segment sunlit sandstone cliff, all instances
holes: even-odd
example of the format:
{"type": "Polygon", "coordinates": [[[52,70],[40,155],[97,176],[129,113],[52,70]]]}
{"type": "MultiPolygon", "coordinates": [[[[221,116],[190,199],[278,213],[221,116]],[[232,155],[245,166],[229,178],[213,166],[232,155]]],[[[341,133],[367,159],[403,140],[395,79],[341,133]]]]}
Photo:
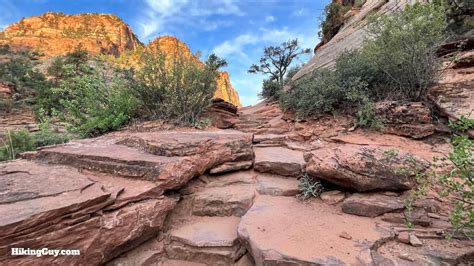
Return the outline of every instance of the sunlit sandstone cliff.
{"type": "MultiPolygon", "coordinates": [[[[144,50],[153,50],[158,48],[166,54],[171,55],[179,53],[199,64],[203,63],[191,51],[187,45],[174,37],[164,36],[156,38],[147,45],[141,43],[128,25],[119,18],[109,14],[99,14],[93,13],[70,15],[49,12],[39,16],[28,17],[7,27],[0,35],[0,44],[9,44],[14,50],[27,49],[37,51],[45,58],[65,54],[74,50],[79,47],[94,55],[104,55],[110,62],[125,66],[140,67],[140,56],[144,50]]],[[[235,105],[240,106],[238,94],[231,85],[228,73],[222,71],[217,79],[218,87],[214,97],[222,99],[235,105]]]]}
{"type": "Polygon", "coordinates": [[[0,35],[0,43],[5,43],[9,44],[13,47],[22,47],[32,49],[49,56],[60,55],[73,50],[79,46],[93,54],[109,54],[118,55],[127,50],[132,50],[142,45],[136,36],[127,24],[117,17],[109,14],[90,14],[68,15],[61,13],[53,13],[49,12],[39,16],[34,16],[25,18],[7,27],[0,35]]]}

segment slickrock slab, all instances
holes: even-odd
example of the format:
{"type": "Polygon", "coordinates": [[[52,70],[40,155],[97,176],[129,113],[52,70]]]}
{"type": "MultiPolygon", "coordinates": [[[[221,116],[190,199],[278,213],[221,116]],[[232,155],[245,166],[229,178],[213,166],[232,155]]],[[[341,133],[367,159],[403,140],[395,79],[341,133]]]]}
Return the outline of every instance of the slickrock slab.
{"type": "Polygon", "coordinates": [[[255,260],[256,265],[301,265],[340,264],[352,265],[361,264],[366,265],[371,263],[370,249],[374,246],[375,242],[390,236],[379,228],[372,219],[343,214],[339,216],[336,209],[317,200],[303,203],[292,197],[282,197],[260,196],[252,207],[242,219],[239,225],[238,234],[255,260]],[[339,235],[344,231],[351,235],[351,240],[342,239],[339,235]]]}
{"type": "Polygon", "coordinates": [[[263,142],[268,143],[268,142],[275,143],[273,142],[281,143],[286,139],[286,135],[270,134],[264,134],[260,135],[254,135],[253,142],[256,143],[261,143],[263,142]]]}
{"type": "Polygon", "coordinates": [[[257,177],[257,190],[261,195],[282,196],[293,196],[299,193],[298,182],[297,178],[286,177],[274,175],[264,174],[259,174],[257,177]]]}
{"type": "Polygon", "coordinates": [[[45,164],[32,161],[17,160],[0,164],[0,182],[1,186],[0,211],[0,264],[14,264],[18,263],[45,264],[57,263],[72,264],[97,264],[104,263],[158,233],[162,226],[167,214],[175,205],[177,200],[160,196],[162,189],[156,190],[157,185],[149,181],[129,179],[79,171],[69,166],[45,164]],[[9,255],[11,247],[26,247],[34,249],[47,247],[51,249],[58,248],[78,249],[88,256],[40,257],[13,257],[9,255]]]}
{"type": "Polygon", "coordinates": [[[118,144],[123,144],[128,146],[141,148],[152,154],[163,156],[182,156],[203,155],[211,151],[222,149],[231,152],[235,159],[246,160],[251,160],[253,156],[251,149],[252,139],[252,135],[236,131],[226,130],[228,131],[220,131],[212,132],[204,131],[182,132],[157,132],[135,133],[122,138],[118,144]]]}
{"type": "Polygon", "coordinates": [[[89,212],[82,213],[83,216],[102,208],[112,195],[113,191],[104,191],[85,175],[78,172],[73,168],[65,166],[49,166],[21,160],[14,161],[0,164],[0,232],[0,247],[13,242],[12,235],[20,234],[25,231],[29,233],[50,226],[56,221],[64,216],[70,215],[85,209],[91,208],[89,212]],[[93,206],[100,206],[94,210],[93,206]]]}
{"type": "Polygon", "coordinates": [[[401,151],[373,146],[349,145],[340,145],[334,148],[325,148],[319,149],[305,155],[307,161],[306,170],[309,175],[316,177],[346,188],[353,188],[359,191],[384,190],[407,190],[411,188],[415,185],[415,174],[413,162],[415,162],[420,171],[425,171],[429,164],[428,162],[412,154],[401,151]]]}
{"type": "Polygon", "coordinates": [[[303,168],[305,163],[302,151],[296,151],[281,147],[267,147],[265,148],[254,148],[255,156],[254,169],[259,172],[263,172],[285,176],[299,177],[302,173],[303,168]]]}
{"type": "Polygon", "coordinates": [[[235,262],[245,253],[245,249],[241,244],[237,236],[237,227],[240,219],[236,217],[193,217],[192,221],[170,232],[170,237],[171,243],[165,246],[167,254],[169,258],[205,263],[209,265],[228,265],[235,262]]]}
{"type": "Polygon", "coordinates": [[[119,141],[113,138],[108,139],[104,138],[78,141],[63,145],[45,148],[39,151],[34,157],[35,159],[51,163],[70,165],[79,168],[131,178],[141,179],[159,182],[163,190],[176,188],[182,186],[194,177],[202,175],[206,170],[217,167],[228,169],[237,167],[242,169],[241,163],[246,167],[250,167],[253,160],[252,135],[239,132],[230,131],[230,133],[218,131],[220,132],[160,132],[128,134],[119,141]],[[122,143],[129,146],[117,144],[122,143]]]}
{"type": "Polygon", "coordinates": [[[63,145],[50,147],[40,150],[36,156],[36,159],[51,163],[69,165],[82,169],[86,169],[128,177],[152,180],[159,179],[160,174],[167,165],[181,163],[181,158],[175,157],[157,156],[125,146],[115,144],[111,141],[105,141],[101,139],[90,139],[70,143],[63,145]]]}
{"type": "Polygon", "coordinates": [[[342,205],[342,211],[346,213],[361,216],[374,217],[390,212],[403,210],[405,206],[405,201],[403,198],[395,196],[389,196],[378,193],[368,193],[364,194],[356,193],[345,199],[342,205]]]}
{"type": "Polygon", "coordinates": [[[201,216],[243,216],[252,205],[255,197],[255,191],[253,185],[241,184],[236,184],[223,187],[207,187],[202,191],[199,192],[194,195],[193,206],[193,214],[201,216]]]}

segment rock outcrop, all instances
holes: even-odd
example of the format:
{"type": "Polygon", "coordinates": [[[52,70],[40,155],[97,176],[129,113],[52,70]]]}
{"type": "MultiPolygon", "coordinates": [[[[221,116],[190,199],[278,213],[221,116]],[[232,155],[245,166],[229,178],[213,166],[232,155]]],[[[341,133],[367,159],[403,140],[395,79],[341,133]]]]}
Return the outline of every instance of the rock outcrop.
{"type": "Polygon", "coordinates": [[[407,190],[412,188],[415,184],[415,179],[416,171],[423,171],[428,167],[428,163],[412,154],[392,149],[382,149],[378,147],[351,145],[347,144],[334,148],[324,148],[305,154],[307,163],[306,170],[309,175],[316,177],[346,188],[351,188],[360,191],[383,190],[407,190]]]}
{"type": "MultiPolygon", "coordinates": [[[[35,264],[42,263],[87,264],[91,265],[102,264],[126,251],[159,234],[163,227],[167,215],[175,206],[179,198],[165,192],[182,187],[193,178],[201,175],[212,167],[228,162],[253,159],[251,135],[237,132],[156,132],[154,133],[131,133],[86,140],[46,148],[24,155],[28,160],[19,160],[0,164],[0,182],[2,186],[0,200],[0,232],[0,263],[14,264],[18,262],[35,264]],[[48,256],[27,258],[10,256],[11,246],[26,247],[36,249],[44,247],[79,249],[84,256],[65,256],[58,258],[48,256]]],[[[252,193],[245,209],[250,207],[253,197],[252,193]]],[[[234,206],[232,202],[223,202],[229,206],[234,206]]],[[[237,259],[242,255],[238,252],[237,259]]]]}
{"type": "Polygon", "coordinates": [[[426,105],[421,102],[407,102],[386,101],[382,102],[375,103],[375,113],[382,121],[383,125],[382,132],[397,135],[410,137],[416,139],[427,137],[435,133],[435,127],[432,121],[430,110],[426,105]]]}
{"type": "Polygon", "coordinates": [[[123,52],[136,49],[142,45],[129,26],[123,22],[120,18],[110,14],[95,14],[89,13],[74,15],[68,15],[61,13],[54,13],[50,12],[39,16],[34,16],[25,18],[7,27],[0,35],[0,44],[8,44],[15,49],[27,49],[34,50],[49,56],[61,55],[74,50],[79,47],[93,54],[111,54],[117,56],[123,52]]]}

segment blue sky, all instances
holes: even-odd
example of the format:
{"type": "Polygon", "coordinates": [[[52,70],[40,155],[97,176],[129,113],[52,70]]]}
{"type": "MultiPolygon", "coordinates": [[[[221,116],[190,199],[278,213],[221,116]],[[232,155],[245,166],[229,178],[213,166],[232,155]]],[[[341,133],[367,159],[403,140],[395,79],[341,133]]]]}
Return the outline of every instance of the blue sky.
{"type": "MultiPolygon", "coordinates": [[[[0,27],[2,28],[27,16],[38,15],[48,11],[63,12],[69,14],[88,12],[111,13],[120,17],[131,26],[142,42],[146,43],[156,37],[162,35],[174,35],[189,45],[193,52],[200,51],[204,57],[212,52],[227,59],[229,65],[224,69],[230,73],[232,83],[239,93],[243,105],[255,104],[259,101],[258,94],[261,89],[262,75],[248,74],[247,70],[251,64],[258,61],[264,47],[271,45],[277,45],[290,39],[298,38],[304,48],[313,48],[318,41],[317,33],[322,12],[329,0],[146,0],[77,0],[73,1],[65,0],[0,0],[0,27]]],[[[295,63],[305,63],[309,58],[308,56],[295,63]]]]}

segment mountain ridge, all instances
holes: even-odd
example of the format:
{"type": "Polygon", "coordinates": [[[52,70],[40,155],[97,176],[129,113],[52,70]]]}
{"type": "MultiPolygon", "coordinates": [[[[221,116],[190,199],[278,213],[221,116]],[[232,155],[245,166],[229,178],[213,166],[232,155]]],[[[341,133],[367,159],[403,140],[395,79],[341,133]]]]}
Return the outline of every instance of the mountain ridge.
{"type": "MultiPolygon", "coordinates": [[[[179,51],[185,53],[187,57],[196,62],[203,63],[191,51],[185,43],[173,36],[161,36],[151,40],[147,45],[140,41],[129,25],[119,17],[111,14],[101,13],[89,13],[71,14],[48,12],[40,15],[27,17],[6,27],[0,34],[0,45],[8,44],[14,50],[33,50],[39,52],[42,58],[48,58],[63,55],[76,49],[80,48],[94,55],[103,55],[108,56],[109,62],[118,63],[114,58],[126,57],[122,60],[131,61],[131,66],[135,67],[139,66],[139,55],[143,49],[149,49],[160,45],[160,50],[168,54],[173,53],[174,45],[179,46],[179,51]]],[[[217,81],[218,87],[215,94],[215,98],[220,98],[237,106],[241,106],[238,94],[232,86],[228,72],[220,72],[217,81]]]]}

